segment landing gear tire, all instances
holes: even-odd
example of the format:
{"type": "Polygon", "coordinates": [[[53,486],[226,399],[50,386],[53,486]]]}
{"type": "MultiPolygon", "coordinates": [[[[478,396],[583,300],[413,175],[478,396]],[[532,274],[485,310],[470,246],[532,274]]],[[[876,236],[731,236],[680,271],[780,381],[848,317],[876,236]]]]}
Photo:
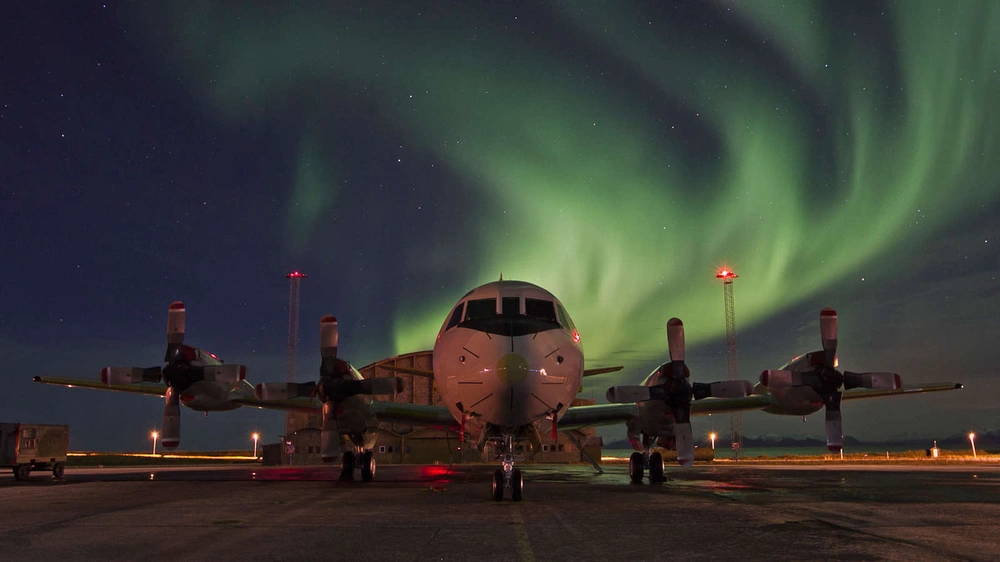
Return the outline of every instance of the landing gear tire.
{"type": "Polygon", "coordinates": [[[343,481],[353,481],[354,477],[355,460],[355,456],[353,452],[344,452],[342,456],[342,470],[338,480],[343,481]]]}
{"type": "Polygon", "coordinates": [[[649,479],[650,483],[661,483],[666,481],[664,474],[663,460],[661,453],[655,452],[649,456],[649,479]]]}
{"type": "Polygon", "coordinates": [[[521,501],[523,498],[523,480],[521,471],[518,469],[513,469],[511,476],[511,497],[512,501],[521,501]]]}
{"type": "Polygon", "coordinates": [[[629,461],[629,473],[630,481],[634,484],[638,484],[642,482],[643,477],[645,460],[643,454],[639,452],[635,452],[631,454],[629,461]]]}
{"type": "Polygon", "coordinates": [[[363,482],[369,482],[374,479],[376,470],[376,461],[373,452],[367,451],[361,455],[360,463],[361,469],[361,477],[363,482]]]}
{"type": "Polygon", "coordinates": [[[52,474],[55,479],[62,479],[64,472],[65,467],[64,463],[55,463],[52,469],[52,474]]]}
{"type": "Polygon", "coordinates": [[[27,464],[23,464],[21,465],[17,465],[14,469],[14,476],[16,480],[28,480],[30,476],[31,466],[27,464]]]}
{"type": "Polygon", "coordinates": [[[496,469],[493,476],[492,487],[492,496],[495,501],[502,501],[504,493],[504,475],[502,469],[496,469]]]}

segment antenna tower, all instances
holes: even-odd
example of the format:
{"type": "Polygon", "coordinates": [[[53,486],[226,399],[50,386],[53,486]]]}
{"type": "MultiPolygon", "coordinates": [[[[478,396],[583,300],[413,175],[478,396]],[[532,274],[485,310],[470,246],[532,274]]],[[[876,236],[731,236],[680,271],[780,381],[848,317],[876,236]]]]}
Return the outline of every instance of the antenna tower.
{"type": "MultiPolygon", "coordinates": [[[[727,372],[729,380],[734,380],[738,378],[737,352],[736,343],[734,292],[734,280],[739,276],[728,267],[724,267],[716,272],[716,278],[722,281],[723,289],[725,316],[725,327],[727,351],[727,372]]],[[[743,443],[742,434],[742,413],[733,413],[730,419],[730,424],[732,444],[737,459],[739,458],[743,443]]]]}

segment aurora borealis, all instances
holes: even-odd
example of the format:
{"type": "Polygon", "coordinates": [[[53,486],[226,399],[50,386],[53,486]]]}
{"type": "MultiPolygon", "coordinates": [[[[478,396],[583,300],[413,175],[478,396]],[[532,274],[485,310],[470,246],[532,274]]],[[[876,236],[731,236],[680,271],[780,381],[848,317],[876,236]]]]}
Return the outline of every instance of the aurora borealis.
{"type": "MultiPolygon", "coordinates": [[[[8,148],[7,216],[17,225],[12,263],[67,279],[38,255],[55,250],[55,263],[84,261],[130,272],[75,284],[74,299],[99,301],[77,307],[71,298],[56,298],[62,318],[82,324],[96,306],[141,309],[145,318],[97,331],[69,327],[70,334],[108,340],[127,337],[154,348],[162,305],[178,297],[234,318],[245,327],[219,337],[228,357],[259,349],[267,369],[279,369],[283,329],[281,272],[293,266],[307,271],[302,326],[332,307],[359,339],[355,352],[366,360],[429,347],[447,310],[467,289],[500,276],[536,282],[558,295],[575,318],[592,361],[646,366],[663,354],[663,322],[672,315],[686,319],[689,344],[713,348],[722,332],[721,290],[711,275],[724,263],[737,269],[737,323],[749,343],[796,336],[807,312],[830,304],[867,310],[864,323],[880,317],[883,288],[958,254],[986,257],[962,279],[971,295],[996,294],[999,262],[987,234],[996,233],[1000,136],[995,100],[1000,99],[1000,6],[992,2],[722,3],[567,2],[548,4],[401,3],[238,7],[207,3],[87,7],[80,30],[59,34],[65,23],[39,24],[49,57],[25,66],[22,86],[5,87],[5,139],[25,134],[11,127],[18,114],[48,144],[67,114],[109,144],[80,149],[40,146],[34,152],[57,151],[59,166],[41,173],[43,186],[80,185],[86,196],[53,212],[52,198],[29,195],[33,176],[47,162],[8,148]],[[72,91],[74,106],[35,108],[35,117],[23,112],[62,89],[72,91]],[[59,243],[93,222],[98,247],[59,243]],[[36,241],[29,225],[48,215],[64,225],[36,241]],[[115,78],[72,78],[96,62],[116,68],[115,78]],[[794,312],[795,326],[777,325],[794,312]]],[[[984,334],[998,335],[995,298],[984,307],[957,305],[990,323],[952,337],[978,350],[984,334]]],[[[11,315],[25,319],[52,291],[49,283],[14,288],[25,304],[11,315]]],[[[41,327],[27,335],[5,330],[4,346],[42,345],[50,333],[41,327]]],[[[917,380],[950,379],[955,373],[915,373],[917,380]]],[[[225,330],[222,321],[202,318],[205,332],[225,330]]],[[[27,22],[52,16],[42,9],[22,15],[27,22]]],[[[26,352],[23,360],[36,364],[45,356],[26,352]]]]}

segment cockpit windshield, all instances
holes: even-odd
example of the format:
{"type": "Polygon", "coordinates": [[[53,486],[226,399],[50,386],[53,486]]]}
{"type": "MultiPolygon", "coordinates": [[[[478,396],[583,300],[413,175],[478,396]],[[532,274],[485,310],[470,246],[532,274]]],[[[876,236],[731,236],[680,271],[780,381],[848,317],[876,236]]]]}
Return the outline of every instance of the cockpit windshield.
{"type": "Polygon", "coordinates": [[[551,300],[531,298],[524,298],[522,308],[522,297],[510,296],[512,297],[501,297],[501,313],[497,314],[497,298],[475,299],[467,301],[463,320],[456,325],[499,335],[516,336],[525,335],[562,327],[557,316],[555,303],[551,300]]]}

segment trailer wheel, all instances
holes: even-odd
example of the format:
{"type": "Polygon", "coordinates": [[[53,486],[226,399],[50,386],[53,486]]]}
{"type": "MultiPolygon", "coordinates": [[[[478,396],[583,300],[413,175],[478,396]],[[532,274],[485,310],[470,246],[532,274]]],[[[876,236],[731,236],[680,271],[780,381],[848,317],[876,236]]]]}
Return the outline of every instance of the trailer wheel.
{"type": "Polygon", "coordinates": [[[28,480],[30,476],[31,468],[30,464],[22,464],[16,466],[14,470],[14,475],[16,480],[28,480]]]}
{"type": "Polygon", "coordinates": [[[52,472],[54,479],[62,479],[64,472],[65,467],[64,463],[58,462],[53,465],[52,472]]]}

